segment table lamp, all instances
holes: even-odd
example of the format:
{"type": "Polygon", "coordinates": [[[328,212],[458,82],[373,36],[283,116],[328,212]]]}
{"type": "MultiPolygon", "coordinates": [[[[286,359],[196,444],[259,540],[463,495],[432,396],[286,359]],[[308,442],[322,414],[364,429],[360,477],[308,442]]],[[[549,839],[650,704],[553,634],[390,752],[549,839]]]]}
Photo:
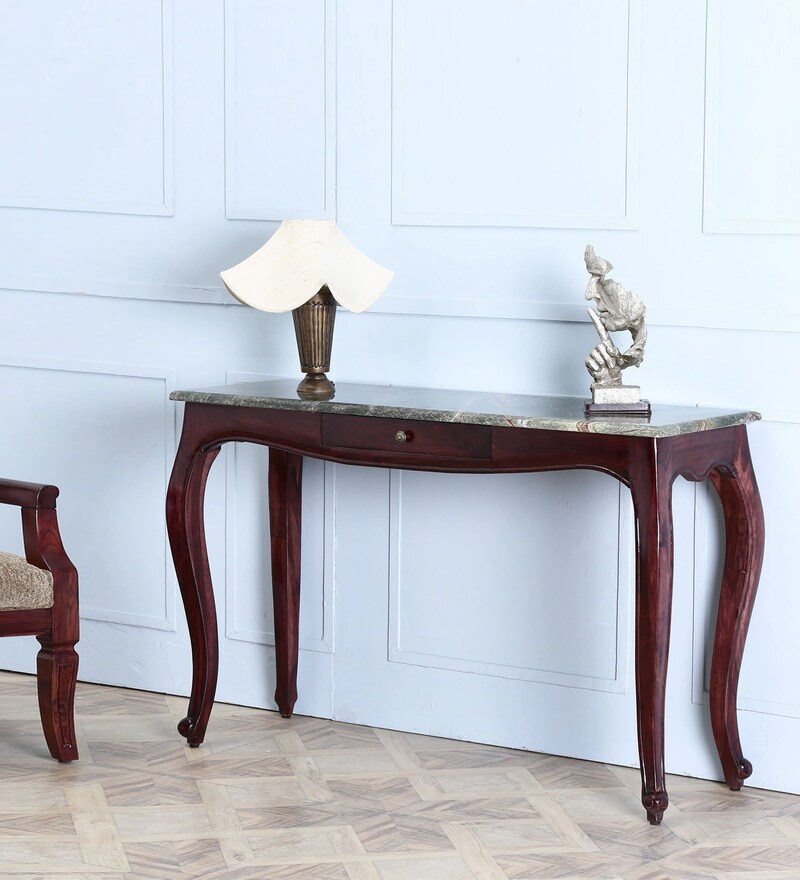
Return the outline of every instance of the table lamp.
{"type": "Polygon", "coordinates": [[[321,400],[332,399],[336,389],[326,374],[330,369],[333,334],[337,304],[352,312],[363,312],[384,293],[396,273],[374,262],[356,248],[344,235],[333,220],[286,220],[261,248],[242,262],[223,272],[220,276],[227,290],[239,301],[257,309],[274,313],[292,311],[302,371],[307,374],[298,386],[297,393],[302,399],[321,400]]]}

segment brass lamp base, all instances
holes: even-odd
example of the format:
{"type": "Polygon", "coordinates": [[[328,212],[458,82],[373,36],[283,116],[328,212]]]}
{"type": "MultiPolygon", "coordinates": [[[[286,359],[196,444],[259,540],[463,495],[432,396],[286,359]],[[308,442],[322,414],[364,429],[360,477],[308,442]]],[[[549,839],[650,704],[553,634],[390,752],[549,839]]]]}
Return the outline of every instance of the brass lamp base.
{"type": "Polygon", "coordinates": [[[331,400],[335,394],[335,387],[325,374],[330,368],[333,335],[337,304],[333,296],[327,286],[323,286],[318,293],[301,306],[293,310],[293,316],[301,368],[307,374],[297,387],[298,396],[302,399],[315,400],[331,400]]]}
{"type": "Polygon", "coordinates": [[[335,384],[323,373],[308,373],[299,384],[297,388],[297,393],[300,398],[311,400],[327,400],[332,399],[335,395],[335,384]]]}

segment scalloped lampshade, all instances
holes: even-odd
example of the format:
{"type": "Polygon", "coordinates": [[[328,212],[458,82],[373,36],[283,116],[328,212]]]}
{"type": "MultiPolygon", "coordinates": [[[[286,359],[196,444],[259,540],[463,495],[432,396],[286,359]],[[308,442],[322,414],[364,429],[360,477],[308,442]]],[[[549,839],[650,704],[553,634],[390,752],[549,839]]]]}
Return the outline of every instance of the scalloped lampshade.
{"type": "Polygon", "coordinates": [[[274,313],[292,310],[302,370],[307,374],[298,387],[298,395],[310,399],[330,399],[335,394],[333,384],[325,374],[329,370],[335,314],[337,304],[352,312],[363,312],[384,293],[395,274],[367,257],[351,243],[332,220],[289,220],[284,222],[266,244],[245,260],[220,274],[226,289],[240,302],[260,310],[274,313]]]}

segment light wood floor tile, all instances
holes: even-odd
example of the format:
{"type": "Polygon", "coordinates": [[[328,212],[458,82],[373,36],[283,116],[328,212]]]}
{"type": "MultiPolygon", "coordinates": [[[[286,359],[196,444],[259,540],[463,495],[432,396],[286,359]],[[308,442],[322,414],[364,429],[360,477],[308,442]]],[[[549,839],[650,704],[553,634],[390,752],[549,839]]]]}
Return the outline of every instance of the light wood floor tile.
{"type": "Polygon", "coordinates": [[[75,827],[78,842],[86,864],[125,872],[129,870],[128,860],[104,791],[100,783],[91,783],[84,785],[68,785],[65,790],[66,798],[75,827]]]}
{"type": "Polygon", "coordinates": [[[215,706],[206,746],[190,750],[174,728],[186,710],[186,699],[100,686],[78,685],[77,731],[82,760],[63,766],[49,759],[39,724],[34,678],[0,672],[0,880],[362,880],[800,880],[800,798],[751,789],[732,794],[721,783],[670,777],[671,806],[661,827],[648,826],[639,802],[638,770],[301,717],[285,720],[275,713],[224,705],[215,706]]]}
{"type": "Polygon", "coordinates": [[[436,880],[475,880],[476,876],[464,861],[460,858],[435,858],[389,861],[377,863],[378,875],[381,880],[422,880],[422,878],[436,878],[436,880]]]}

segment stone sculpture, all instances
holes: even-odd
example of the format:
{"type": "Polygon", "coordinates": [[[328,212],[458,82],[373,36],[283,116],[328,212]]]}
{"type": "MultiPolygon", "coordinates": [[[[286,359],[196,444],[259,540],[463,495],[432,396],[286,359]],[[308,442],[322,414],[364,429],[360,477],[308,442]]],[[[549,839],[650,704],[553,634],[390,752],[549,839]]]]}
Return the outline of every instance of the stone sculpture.
{"type": "Polygon", "coordinates": [[[622,371],[631,366],[639,367],[643,360],[647,334],[645,319],[646,309],[641,299],[618,282],[605,276],[614,268],[610,262],[598,256],[591,245],[587,245],[584,257],[587,270],[590,276],[585,295],[586,299],[597,304],[596,309],[591,307],[587,310],[601,340],[590,353],[585,362],[592,379],[592,401],[586,403],[586,414],[642,415],[650,412],[649,402],[641,400],[639,386],[622,384],[622,371]],[[627,350],[621,352],[611,338],[610,332],[629,331],[634,342],[627,350]]]}

